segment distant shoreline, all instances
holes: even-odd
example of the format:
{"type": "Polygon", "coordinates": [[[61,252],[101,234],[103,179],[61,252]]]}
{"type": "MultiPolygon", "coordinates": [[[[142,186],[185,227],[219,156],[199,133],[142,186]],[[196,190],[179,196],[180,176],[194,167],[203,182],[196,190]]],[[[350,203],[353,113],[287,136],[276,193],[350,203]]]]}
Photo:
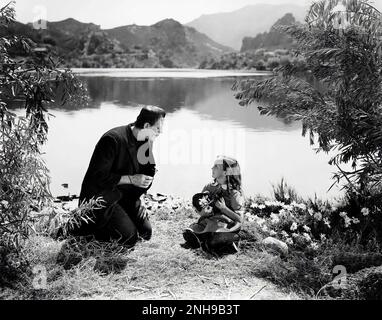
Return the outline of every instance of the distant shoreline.
{"type": "Polygon", "coordinates": [[[70,68],[74,73],[80,76],[90,76],[94,77],[101,76],[124,77],[137,77],[137,76],[145,78],[175,78],[210,78],[233,77],[269,76],[270,76],[274,73],[267,71],[232,70],[218,70],[183,68],[111,68],[70,68]]]}

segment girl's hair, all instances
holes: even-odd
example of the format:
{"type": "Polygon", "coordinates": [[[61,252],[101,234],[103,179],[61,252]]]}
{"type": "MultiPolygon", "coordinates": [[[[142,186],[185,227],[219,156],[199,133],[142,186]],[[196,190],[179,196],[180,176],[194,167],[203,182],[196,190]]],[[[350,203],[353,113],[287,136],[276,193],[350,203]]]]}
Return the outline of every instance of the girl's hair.
{"type": "Polygon", "coordinates": [[[223,165],[223,169],[226,173],[228,191],[232,191],[229,189],[231,188],[240,192],[242,192],[242,180],[240,166],[237,160],[229,157],[223,156],[218,156],[218,158],[215,162],[223,165]]]}

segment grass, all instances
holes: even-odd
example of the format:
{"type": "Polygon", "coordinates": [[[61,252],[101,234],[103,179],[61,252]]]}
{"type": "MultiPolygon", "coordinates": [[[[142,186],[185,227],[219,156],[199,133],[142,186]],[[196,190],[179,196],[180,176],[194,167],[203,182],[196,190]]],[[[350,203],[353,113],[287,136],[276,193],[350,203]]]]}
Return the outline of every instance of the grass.
{"type": "MultiPolygon", "coordinates": [[[[218,258],[200,249],[196,250],[185,249],[182,230],[198,219],[198,215],[192,207],[191,203],[178,198],[151,197],[145,199],[153,227],[153,236],[150,242],[139,242],[134,249],[126,249],[115,243],[88,242],[81,239],[69,239],[60,242],[40,233],[30,237],[24,247],[24,255],[33,267],[42,267],[46,269],[47,282],[45,288],[37,290],[33,285],[37,275],[27,275],[21,278],[28,280],[16,284],[13,288],[0,290],[0,299],[144,299],[183,299],[241,300],[256,299],[327,299],[323,291],[333,279],[334,258],[342,252],[360,254],[380,251],[379,246],[372,242],[367,246],[361,245],[357,239],[351,241],[345,237],[346,233],[338,231],[332,233],[315,248],[310,245],[302,245],[296,242],[289,246],[289,253],[286,257],[267,250],[261,245],[261,240],[270,235],[270,228],[277,230],[285,224],[283,220],[274,224],[272,216],[266,213],[270,210],[281,213],[290,210],[288,215],[303,225],[310,214],[308,208],[271,202],[267,203],[265,198],[250,199],[246,205],[249,215],[241,232],[240,252],[236,254],[218,258]],[[261,221],[252,218],[258,213],[269,227],[265,229],[261,221]]],[[[295,191],[282,182],[280,187],[274,187],[275,199],[290,201],[297,197],[295,191]]],[[[309,201],[307,205],[316,210],[326,210],[322,203],[309,201]]],[[[51,233],[50,220],[54,224],[55,219],[45,219],[47,225],[39,225],[41,231],[46,230],[51,233]]],[[[275,232],[276,237],[280,237],[280,233],[275,232]]],[[[311,221],[312,228],[316,222],[311,221]]]]}
{"type": "Polygon", "coordinates": [[[217,258],[201,250],[192,250],[183,248],[182,230],[196,220],[197,216],[188,203],[172,200],[152,209],[151,219],[154,231],[151,241],[138,243],[134,250],[121,250],[121,247],[111,244],[107,245],[94,242],[89,244],[79,243],[79,248],[74,250],[67,246],[65,241],[59,242],[47,237],[36,235],[30,238],[24,250],[33,267],[40,265],[47,269],[47,288],[40,290],[33,289],[32,283],[33,279],[23,284],[19,283],[13,289],[4,289],[0,294],[0,298],[5,299],[146,299],[217,299],[221,300],[230,299],[244,300],[251,299],[299,299],[303,297],[292,290],[281,288],[258,276],[268,277],[270,270],[266,271],[266,266],[277,266],[282,264],[281,258],[261,250],[257,247],[255,235],[250,232],[250,225],[245,226],[244,239],[241,244],[241,250],[238,254],[217,258]],[[65,256],[79,254],[78,264],[71,268],[64,268],[65,256]],[[56,262],[61,255],[61,263],[56,262]]]}

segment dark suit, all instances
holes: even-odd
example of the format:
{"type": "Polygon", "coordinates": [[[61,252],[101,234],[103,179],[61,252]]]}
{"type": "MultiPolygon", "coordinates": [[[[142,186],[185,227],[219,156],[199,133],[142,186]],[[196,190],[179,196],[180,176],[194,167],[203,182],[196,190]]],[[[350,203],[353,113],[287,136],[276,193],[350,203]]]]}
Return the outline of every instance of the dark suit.
{"type": "Polygon", "coordinates": [[[146,189],[136,187],[132,185],[117,185],[123,175],[130,175],[143,174],[154,177],[155,173],[155,163],[152,154],[148,149],[152,150],[152,143],[147,141],[137,141],[132,132],[133,123],[131,125],[114,128],[103,135],[96,146],[82,184],[79,203],[95,198],[102,197],[105,202],[105,208],[94,210],[95,218],[95,223],[84,224],[78,229],[74,230],[73,234],[78,235],[88,235],[92,234],[101,240],[118,239],[125,243],[130,242],[132,245],[136,241],[139,235],[148,240],[151,236],[151,226],[147,218],[142,221],[138,217],[139,210],[145,210],[141,205],[140,198],[151,186],[146,189]],[[138,149],[145,148],[147,157],[150,156],[150,161],[146,164],[138,162],[138,149]]]}

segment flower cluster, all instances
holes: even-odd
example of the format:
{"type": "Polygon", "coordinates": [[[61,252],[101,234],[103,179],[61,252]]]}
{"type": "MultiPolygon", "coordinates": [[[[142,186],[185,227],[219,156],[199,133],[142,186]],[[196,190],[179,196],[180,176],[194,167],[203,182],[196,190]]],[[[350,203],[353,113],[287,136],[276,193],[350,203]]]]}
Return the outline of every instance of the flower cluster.
{"type": "Polygon", "coordinates": [[[285,203],[281,201],[270,201],[264,198],[259,197],[254,199],[248,199],[245,207],[246,211],[245,217],[249,223],[256,224],[259,231],[265,236],[271,236],[285,242],[291,246],[295,246],[299,248],[310,248],[316,250],[332,236],[333,231],[348,232],[354,235],[359,234],[367,226],[381,218],[379,214],[382,210],[378,210],[378,206],[352,208],[346,201],[334,202],[325,202],[317,199],[306,201],[300,200],[299,202],[293,201],[289,203],[285,203]]]}
{"type": "Polygon", "coordinates": [[[266,236],[271,236],[283,241],[291,246],[303,247],[304,248],[309,247],[315,250],[319,249],[319,244],[326,240],[331,228],[331,221],[332,207],[323,203],[318,206],[309,205],[309,203],[299,203],[294,201],[288,204],[278,201],[272,201],[261,199],[250,199],[246,205],[247,211],[245,215],[248,222],[256,224],[264,234],[266,236]]]}
{"type": "Polygon", "coordinates": [[[207,194],[199,200],[199,204],[201,208],[202,208],[205,213],[209,214],[213,212],[212,202],[213,202],[210,198],[208,194],[207,194]]]}

